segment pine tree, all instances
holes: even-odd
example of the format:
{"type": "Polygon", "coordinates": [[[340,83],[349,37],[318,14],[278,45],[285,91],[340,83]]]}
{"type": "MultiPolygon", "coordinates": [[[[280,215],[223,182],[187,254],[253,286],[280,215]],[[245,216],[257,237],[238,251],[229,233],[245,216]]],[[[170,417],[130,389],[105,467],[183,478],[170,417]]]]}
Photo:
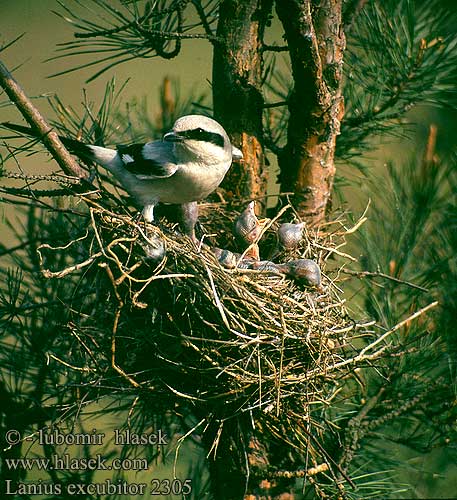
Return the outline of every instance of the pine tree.
{"type": "MultiPolygon", "coordinates": [[[[80,114],[56,97],[50,99],[50,126],[0,62],[0,82],[10,100],[43,137],[18,144],[7,131],[1,175],[23,183],[0,186],[1,199],[25,213],[25,226],[11,226],[19,243],[10,249],[1,244],[0,337],[1,488],[16,488],[30,480],[30,472],[12,467],[10,460],[27,454],[29,435],[40,457],[65,453],[57,444],[37,443],[40,429],[48,427],[64,432],[90,433],[89,413],[118,420],[120,429],[139,434],[165,432],[169,445],[117,447],[106,440],[104,448],[81,447],[80,456],[89,460],[96,452],[108,457],[167,461],[171,449],[180,469],[171,492],[186,498],[245,499],[264,498],[399,498],[419,494],[408,481],[403,449],[416,458],[439,448],[455,461],[455,295],[457,267],[455,234],[457,182],[454,157],[441,159],[436,151],[437,128],[431,127],[426,145],[404,165],[389,164],[384,179],[369,171],[367,157],[376,135],[407,137],[409,110],[423,104],[456,108],[457,39],[452,32],[453,19],[439,2],[340,0],[121,0],[60,2],[59,16],[75,25],[75,39],[62,45],[57,58],[80,54],[95,58],[71,71],[101,64],[92,79],[134,58],[176,58],[187,40],[196,39],[213,46],[212,100],[200,95],[182,96],[177,85],[167,79],[160,90],[160,114],[152,119],[144,109],[125,107],[114,79],[108,84],[103,101],[96,105],[87,100],[80,114]],[[243,152],[245,164],[233,166],[218,196],[200,216],[205,234],[215,234],[216,246],[233,249],[232,216],[247,199],[258,199],[266,213],[268,163],[278,161],[280,194],[277,205],[268,211],[271,229],[292,217],[307,221],[305,236],[295,256],[316,259],[324,272],[322,289],[310,289],[289,278],[224,269],[206,250],[198,251],[168,223],[147,233],[116,181],[106,173],[78,163],[61,145],[56,131],[95,144],[125,143],[145,135],[159,137],[179,116],[196,110],[216,116],[243,152]],[[359,218],[336,205],[345,183],[356,183],[356,173],[370,189],[372,204],[359,218]],[[21,156],[38,150],[41,142],[63,171],[51,176],[27,175],[20,169],[21,156]],[[145,249],[157,237],[166,245],[166,257],[159,263],[145,258],[145,249]],[[197,448],[207,459],[186,468],[180,450],[197,448]],[[10,428],[22,437],[19,443],[7,442],[10,428]],[[185,478],[192,478],[192,492],[185,491],[185,478]],[[269,41],[279,25],[282,38],[269,41]]],[[[46,470],[45,482],[62,487],[100,482],[93,470],[46,470]]],[[[265,232],[261,253],[272,252],[276,243],[272,232],[265,232]]],[[[101,498],[130,498],[129,493],[117,491],[101,498]]],[[[167,494],[167,482],[146,485],[167,494]]],[[[112,476],[132,483],[125,470],[112,476]]],[[[48,498],[61,498],[56,491],[46,493],[48,498]]]]}

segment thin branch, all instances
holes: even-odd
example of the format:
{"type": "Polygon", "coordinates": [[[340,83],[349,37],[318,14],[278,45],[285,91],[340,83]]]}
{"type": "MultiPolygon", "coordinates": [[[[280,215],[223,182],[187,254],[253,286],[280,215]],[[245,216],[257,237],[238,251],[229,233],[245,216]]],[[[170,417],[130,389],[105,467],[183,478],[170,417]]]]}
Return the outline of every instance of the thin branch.
{"type": "Polygon", "coordinates": [[[71,185],[79,184],[80,180],[76,177],[63,176],[58,174],[44,175],[25,175],[21,173],[11,172],[7,171],[3,171],[1,175],[2,177],[14,179],[19,179],[29,181],[42,181],[55,182],[61,184],[73,184],[71,185]]]}
{"type": "Polygon", "coordinates": [[[128,23],[123,25],[117,26],[115,28],[97,31],[93,31],[85,33],[77,32],[73,33],[73,37],[82,39],[89,38],[104,37],[104,36],[108,37],[111,35],[119,33],[122,31],[127,30],[135,26],[138,20],[133,20],[128,23]]]}
{"type": "MultiPolygon", "coordinates": [[[[440,302],[434,301],[406,318],[372,342],[366,346],[356,355],[352,357],[336,363],[332,365],[326,366],[325,373],[327,376],[331,371],[342,368],[349,365],[356,365],[361,362],[375,359],[381,355],[388,346],[386,345],[381,348],[377,351],[371,354],[368,354],[373,348],[404,326],[408,324],[413,320],[420,316],[429,310],[437,306],[440,302]]],[[[303,380],[310,380],[312,376],[317,376],[321,375],[321,368],[315,368],[308,371],[301,376],[294,379],[290,378],[288,382],[303,380]]]]}
{"type": "Polygon", "coordinates": [[[55,355],[52,353],[47,353],[48,357],[69,368],[76,371],[88,372],[92,372],[94,370],[92,370],[88,367],[78,367],[71,364],[59,358],[55,355]]]}
{"type": "MultiPolygon", "coordinates": [[[[97,252],[84,261],[68,267],[61,271],[53,272],[47,269],[42,268],[42,273],[44,277],[49,278],[62,278],[67,275],[79,270],[83,269],[91,264],[97,259],[102,256],[102,252],[97,252]]],[[[40,262],[42,265],[43,261],[42,255],[40,251],[43,248],[53,248],[48,245],[43,244],[36,250],[39,254],[40,258],[40,262]]]]}
{"type": "Polygon", "coordinates": [[[210,40],[214,38],[214,34],[210,26],[205,12],[201,4],[201,0],[191,0],[197,12],[203,27],[206,33],[210,40]]]}
{"type": "Polygon", "coordinates": [[[263,104],[263,108],[265,109],[279,107],[288,105],[288,101],[284,100],[285,101],[281,101],[273,103],[267,103],[263,104]]]}
{"type": "Polygon", "coordinates": [[[380,337],[370,344],[361,350],[358,356],[363,357],[368,350],[372,350],[378,344],[383,341],[389,336],[398,330],[426,312],[431,309],[437,306],[439,303],[438,301],[434,301],[408,317],[404,320],[399,323],[380,337]]]}
{"type": "Polygon", "coordinates": [[[346,437],[343,452],[339,461],[339,465],[345,470],[347,470],[349,464],[353,459],[358,443],[366,431],[362,433],[361,429],[364,423],[364,420],[367,415],[379,402],[386,389],[385,387],[381,387],[378,392],[367,401],[358,414],[357,414],[348,421],[347,428],[348,431],[346,437]]]}
{"type": "Polygon", "coordinates": [[[425,292],[429,292],[428,289],[410,282],[396,278],[390,275],[380,272],[363,271],[359,271],[346,270],[344,269],[340,271],[344,274],[348,274],[353,276],[362,277],[380,277],[392,281],[396,283],[405,285],[418,290],[425,292]]]}
{"type": "Polygon", "coordinates": [[[35,243],[35,241],[33,241],[27,240],[13,247],[7,248],[2,245],[0,247],[0,257],[2,257],[6,255],[13,254],[13,253],[23,249],[30,245],[35,243]]]}
{"type": "Polygon", "coordinates": [[[124,303],[118,291],[115,279],[109,266],[107,263],[99,263],[100,267],[104,268],[113,286],[113,290],[116,297],[118,301],[118,305],[116,311],[113,325],[112,329],[111,346],[111,364],[112,368],[116,371],[127,380],[128,380],[133,387],[138,388],[140,387],[140,384],[129,375],[117,364],[116,357],[116,337],[122,308],[124,307],[124,303]]]}
{"type": "Polygon", "coordinates": [[[305,470],[301,469],[292,471],[286,470],[271,471],[269,475],[276,478],[303,478],[307,476],[313,476],[318,474],[329,470],[329,465],[325,462],[321,464],[314,467],[311,467],[305,470]]]}
{"type": "Polygon", "coordinates": [[[269,45],[264,44],[261,48],[262,51],[279,52],[285,52],[289,51],[289,47],[287,45],[283,46],[279,46],[269,45]]]}
{"type": "Polygon", "coordinates": [[[29,199],[32,197],[34,198],[47,197],[56,197],[69,196],[69,194],[75,194],[70,192],[67,188],[55,189],[39,189],[35,190],[30,188],[27,189],[23,188],[1,187],[0,192],[11,195],[16,196],[23,196],[29,199]]]}
{"type": "Polygon", "coordinates": [[[0,60],[0,85],[4,90],[10,99],[16,106],[28,123],[40,134],[42,142],[61,168],[67,175],[74,176],[83,179],[87,179],[87,174],[65,148],[58,137],[58,135],[51,127],[25,94],[23,90],[13,77],[4,64],[0,60]]]}
{"type": "Polygon", "coordinates": [[[188,34],[177,32],[172,32],[157,30],[146,29],[141,26],[136,26],[137,30],[144,36],[153,36],[161,39],[168,40],[175,40],[198,39],[205,39],[210,41],[214,43],[222,41],[219,37],[205,34],[188,34]]]}
{"type": "MultiPolygon", "coordinates": [[[[356,488],[355,484],[352,479],[348,475],[328,452],[320,442],[317,437],[310,432],[305,426],[301,426],[303,430],[315,444],[318,449],[327,460],[334,465],[343,478],[350,484],[352,488],[356,488]]],[[[331,470],[330,466],[329,468],[330,472],[331,470]]]]}

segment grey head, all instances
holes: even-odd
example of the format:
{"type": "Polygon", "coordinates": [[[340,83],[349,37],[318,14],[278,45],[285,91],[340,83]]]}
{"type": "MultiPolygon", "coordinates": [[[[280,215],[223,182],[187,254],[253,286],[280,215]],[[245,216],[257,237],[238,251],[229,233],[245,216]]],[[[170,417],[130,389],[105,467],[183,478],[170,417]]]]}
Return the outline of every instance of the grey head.
{"type": "Polygon", "coordinates": [[[293,250],[298,246],[302,239],[305,226],[304,222],[295,224],[293,223],[285,223],[281,224],[278,230],[277,234],[279,242],[282,247],[287,250],[293,250]]]}
{"type": "Polygon", "coordinates": [[[181,117],[174,123],[172,131],[164,135],[163,140],[167,142],[173,142],[176,154],[188,160],[196,159],[208,163],[217,163],[227,161],[234,159],[240,159],[241,152],[232,146],[225,130],[217,121],[208,117],[201,115],[186,115],[181,117]]]}
{"type": "Polygon", "coordinates": [[[238,217],[235,222],[234,233],[237,238],[243,243],[248,245],[256,241],[260,233],[262,228],[261,221],[259,221],[255,213],[255,201],[251,201],[242,213],[238,217]]]}
{"type": "Polygon", "coordinates": [[[308,259],[295,259],[297,260],[292,260],[284,264],[287,269],[287,274],[293,277],[303,281],[306,285],[320,287],[321,285],[321,272],[319,267],[317,263],[312,260],[308,259]]]}

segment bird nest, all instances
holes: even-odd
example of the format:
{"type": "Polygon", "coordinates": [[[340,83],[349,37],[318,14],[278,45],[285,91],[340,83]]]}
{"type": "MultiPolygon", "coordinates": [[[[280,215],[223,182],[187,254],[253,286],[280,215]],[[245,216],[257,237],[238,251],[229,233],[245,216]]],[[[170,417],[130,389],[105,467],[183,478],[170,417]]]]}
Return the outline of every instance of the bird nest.
{"type": "MultiPolygon", "coordinates": [[[[48,269],[48,254],[62,251],[43,244],[40,250],[44,275],[55,278],[93,273],[97,299],[87,298],[93,309],[80,321],[91,322],[91,339],[106,352],[106,370],[113,368],[120,374],[119,384],[134,391],[149,389],[156,411],[186,405],[195,413],[223,421],[232,417],[255,412],[266,420],[271,432],[279,437],[281,432],[274,422],[282,413],[306,416],[311,405],[331,399],[337,389],[334,382],[347,367],[344,353],[360,326],[348,315],[338,282],[339,270],[350,257],[340,250],[349,231],[342,220],[336,220],[317,230],[307,230],[298,248],[291,252],[278,254],[279,261],[301,258],[313,259],[322,271],[322,285],[316,288],[283,274],[260,270],[223,267],[212,252],[211,237],[220,247],[238,251],[232,233],[234,211],[221,203],[202,206],[200,220],[206,237],[198,250],[190,239],[179,234],[175,225],[166,223],[145,227],[144,223],[109,211],[92,203],[89,228],[83,237],[71,243],[79,245],[78,259],[63,269],[48,269]],[[147,258],[147,248],[158,241],[164,243],[165,253],[159,262],[147,258]]],[[[276,243],[276,231],[279,220],[291,220],[293,213],[290,206],[284,208],[265,230],[260,247],[261,254],[270,254],[276,243]]],[[[87,357],[90,370],[100,370],[103,365],[87,357]]]]}

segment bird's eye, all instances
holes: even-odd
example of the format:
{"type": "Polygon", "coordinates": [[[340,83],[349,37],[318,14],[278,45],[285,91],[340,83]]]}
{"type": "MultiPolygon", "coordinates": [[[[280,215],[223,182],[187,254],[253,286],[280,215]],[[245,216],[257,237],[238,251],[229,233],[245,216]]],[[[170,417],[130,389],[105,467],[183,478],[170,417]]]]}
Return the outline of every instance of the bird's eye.
{"type": "Polygon", "coordinates": [[[197,134],[201,135],[204,132],[202,128],[197,128],[196,130],[197,134]]]}

